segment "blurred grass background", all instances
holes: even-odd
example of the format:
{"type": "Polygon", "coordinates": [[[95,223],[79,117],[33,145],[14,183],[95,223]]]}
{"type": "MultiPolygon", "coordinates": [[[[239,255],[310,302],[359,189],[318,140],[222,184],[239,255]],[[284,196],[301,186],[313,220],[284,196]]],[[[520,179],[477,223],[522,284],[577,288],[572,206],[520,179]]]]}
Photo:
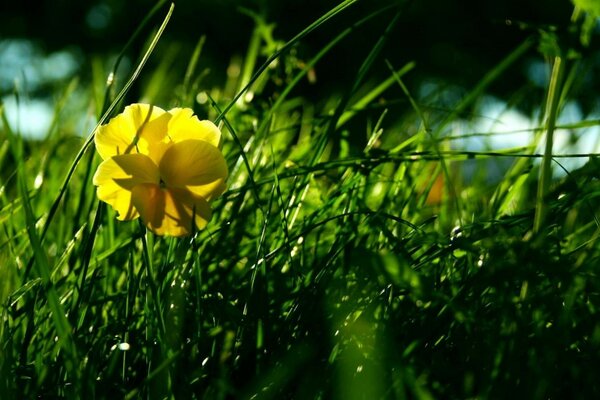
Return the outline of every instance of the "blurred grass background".
{"type": "Polygon", "coordinates": [[[517,2],[371,1],[227,1],[129,2],[4,2],[0,14],[0,305],[0,398],[31,398],[274,399],[479,398],[595,398],[598,394],[600,332],[598,264],[598,145],[597,16],[595,9],[584,1],[517,2]],[[91,177],[99,161],[89,144],[93,128],[138,100],[167,108],[183,105],[221,125],[230,174],[228,191],[213,204],[214,216],[207,228],[188,239],[156,238],[136,222],[120,223],[96,197],[91,177]],[[547,136],[554,136],[553,158],[543,149],[547,136]],[[546,187],[539,178],[553,176],[546,187]]]}

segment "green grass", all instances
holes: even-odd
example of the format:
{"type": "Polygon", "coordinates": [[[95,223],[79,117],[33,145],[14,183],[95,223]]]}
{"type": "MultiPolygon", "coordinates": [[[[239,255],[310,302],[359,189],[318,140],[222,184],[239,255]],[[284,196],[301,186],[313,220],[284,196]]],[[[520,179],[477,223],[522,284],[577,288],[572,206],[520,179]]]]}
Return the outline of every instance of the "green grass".
{"type": "MultiPolygon", "coordinates": [[[[600,336],[599,223],[596,216],[599,162],[592,155],[585,166],[553,181],[549,171],[562,159],[535,153],[568,98],[576,97],[573,80],[585,58],[564,58],[566,81],[553,81],[545,93],[533,92],[544,117],[529,148],[477,152],[454,150],[448,126],[477,117],[477,107],[487,90],[526,54],[535,54],[539,37],[528,37],[512,52],[499,56],[499,63],[454,105],[441,100],[444,88],[424,99],[409,91],[414,62],[394,66],[386,59],[397,14],[395,8],[378,10],[344,27],[307,60],[299,60],[293,49],[321,25],[332,25],[355,1],[345,1],[287,42],[274,38],[267,22],[245,10],[257,23],[246,54],[228,67],[241,72],[216,87],[205,87],[202,50],[207,38],[201,37],[192,55],[160,47],[173,8],[160,2],[140,24],[114,65],[93,58],[89,81],[74,80],[56,91],[55,121],[44,140],[24,140],[3,115],[0,133],[0,398],[313,399],[550,398],[595,398],[598,394],[600,336]],[[91,179],[99,160],[90,141],[74,128],[76,118],[91,113],[102,123],[138,99],[158,105],[193,107],[200,116],[221,123],[230,175],[226,193],[213,204],[214,216],[206,229],[187,239],[156,237],[137,222],[117,222],[113,210],[98,201],[91,179]],[[309,100],[298,93],[336,44],[360,35],[361,29],[380,29],[380,39],[345,66],[356,73],[343,91],[309,100]],[[493,162],[509,162],[502,175],[492,179],[484,172],[493,162]],[[190,58],[186,69],[170,68],[173,56],[190,58]],[[119,66],[122,55],[139,59],[129,72],[119,66]],[[471,180],[464,179],[464,167],[470,162],[480,172],[471,180]],[[137,39],[148,43],[139,55],[130,47],[137,39]],[[385,77],[373,72],[375,67],[388,68],[385,77]]],[[[598,120],[570,124],[571,130],[598,125],[598,120]]],[[[464,135],[489,136],[494,133],[459,132],[464,135]]]]}

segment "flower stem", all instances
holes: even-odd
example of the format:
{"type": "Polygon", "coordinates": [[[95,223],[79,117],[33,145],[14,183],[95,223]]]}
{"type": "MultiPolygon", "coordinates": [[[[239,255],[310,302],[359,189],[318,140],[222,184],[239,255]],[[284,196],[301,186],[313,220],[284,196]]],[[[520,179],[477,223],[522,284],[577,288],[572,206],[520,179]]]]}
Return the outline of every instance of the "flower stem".
{"type": "Polygon", "coordinates": [[[160,302],[159,295],[158,286],[155,280],[156,274],[155,276],[153,265],[153,249],[154,247],[153,234],[149,232],[141,222],[139,224],[142,231],[141,239],[142,243],[143,251],[142,253],[143,261],[146,267],[147,280],[151,293],[151,298],[158,323],[159,331],[159,337],[164,340],[166,337],[166,326],[163,313],[159,303],[160,302]]]}

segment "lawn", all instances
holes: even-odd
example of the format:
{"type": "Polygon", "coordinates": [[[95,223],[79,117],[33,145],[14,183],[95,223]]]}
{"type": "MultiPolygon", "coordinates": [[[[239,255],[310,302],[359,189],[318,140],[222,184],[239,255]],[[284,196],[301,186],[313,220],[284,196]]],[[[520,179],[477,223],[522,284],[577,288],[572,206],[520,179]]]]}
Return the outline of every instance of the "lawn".
{"type": "Polygon", "coordinates": [[[600,396],[600,222],[596,214],[600,189],[598,82],[593,75],[599,66],[598,7],[594,1],[555,2],[552,6],[569,13],[552,20],[547,11],[533,10],[528,20],[483,18],[465,17],[493,27],[501,36],[467,36],[447,17],[442,31],[427,30],[444,18],[442,1],[427,0],[439,10],[421,31],[411,16],[426,17],[427,1],[328,1],[284,18],[277,2],[252,2],[222,14],[234,38],[211,35],[193,21],[193,2],[136,2],[137,12],[128,14],[109,1],[87,13],[87,24],[100,32],[110,15],[116,31],[106,49],[97,42],[61,53],[16,39],[0,43],[0,158],[0,399],[488,399],[588,399],[600,396]],[[157,196],[167,196],[175,178],[163,182],[164,169],[173,168],[180,177],[195,168],[205,168],[224,185],[191,193],[172,208],[185,222],[185,230],[165,228],[169,207],[122,183],[108,171],[98,178],[108,162],[135,155],[158,161],[161,177],[155,184],[157,196]],[[213,145],[197,138],[178,142],[181,155],[206,145],[228,172],[203,158],[177,157],[174,125],[158,131],[170,147],[157,159],[145,150],[143,131],[158,111],[173,116],[179,107],[215,124],[221,136],[213,145]],[[124,130],[116,121],[139,103],[151,109],[134,128],[129,150],[101,150],[103,132],[124,130]],[[134,193],[118,204],[100,193],[106,183],[134,193]],[[21,60],[39,50],[52,56],[36,64],[21,60]],[[66,57],[77,60],[71,70],[58,62],[66,57]],[[12,61],[22,69],[7,78],[12,61]],[[159,217],[151,216],[145,207],[156,207],[159,217]]]}

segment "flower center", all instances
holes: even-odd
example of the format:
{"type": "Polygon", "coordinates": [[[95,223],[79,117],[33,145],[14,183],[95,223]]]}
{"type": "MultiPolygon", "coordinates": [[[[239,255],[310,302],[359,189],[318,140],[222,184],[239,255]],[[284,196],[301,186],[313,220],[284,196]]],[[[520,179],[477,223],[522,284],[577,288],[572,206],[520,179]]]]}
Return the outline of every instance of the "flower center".
{"type": "Polygon", "coordinates": [[[163,181],[162,176],[159,181],[159,187],[162,189],[166,188],[166,184],[164,180],[163,181]]]}

